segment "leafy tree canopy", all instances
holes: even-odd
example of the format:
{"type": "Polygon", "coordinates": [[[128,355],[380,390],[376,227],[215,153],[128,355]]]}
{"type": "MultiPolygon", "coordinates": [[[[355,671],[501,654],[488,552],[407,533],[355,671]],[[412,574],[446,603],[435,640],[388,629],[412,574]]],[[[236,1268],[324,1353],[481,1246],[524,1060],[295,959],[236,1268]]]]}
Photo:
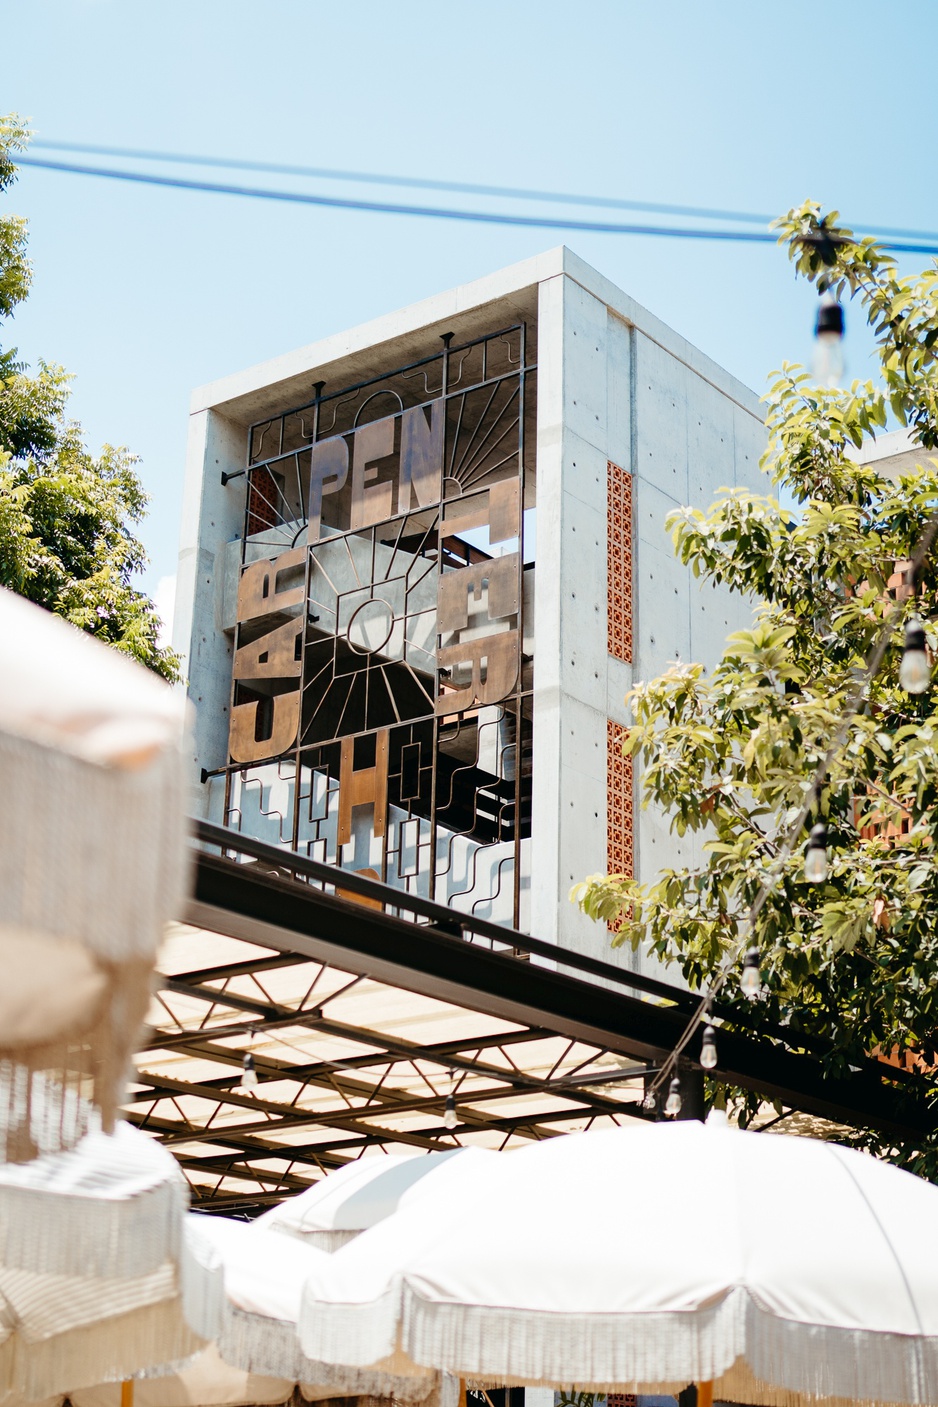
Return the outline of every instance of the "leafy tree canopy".
{"type": "MultiPolygon", "coordinates": [[[[728,491],[707,513],[684,507],[667,517],[677,554],[696,576],[753,600],[754,627],[731,636],[714,671],[680,663],[652,682],[636,684],[628,698],[634,722],[623,749],[641,763],[642,803],[663,808],[676,834],[698,833],[701,862],[663,871],[646,884],[621,876],[593,876],[572,892],[586,914],[619,927],[614,942],[648,950],[679,966],[692,988],[705,988],[737,949],[741,924],[780,854],[780,840],[798,815],[887,614],[901,603],[887,656],[815,799],[808,825],[823,819],[829,828],[830,869],[826,884],[806,884],[799,844],[755,923],[753,941],[760,951],[766,999],[743,1015],[737,963],[722,992],[720,1014],[741,1024],[786,1023],[797,1047],[800,1034],[829,1044],[828,1064],[836,1074],[870,1053],[913,1058],[912,1094],[934,1101],[938,1008],[938,689],[913,698],[898,685],[904,619],[921,617],[932,651],[938,646],[938,568],[932,555],[911,587],[903,572],[938,502],[938,468],[928,452],[938,449],[938,265],[915,278],[899,278],[891,258],[809,202],[778,222],[799,274],[864,308],[876,338],[883,379],[827,390],[793,364],[774,374],[767,400],[769,440],[763,466],[797,508],[791,512],[772,496],[728,491]],[[886,426],[890,410],[922,449],[920,468],[893,479],[850,456],[886,426]]],[[[930,1176],[938,1176],[938,1138],[915,1147],[883,1146],[873,1133],[857,1140],[930,1176]]]]}
{"type": "MultiPolygon", "coordinates": [[[[134,467],[138,460],[124,448],[105,445],[97,458],[85,448],[80,425],[66,417],[70,379],[62,367],[42,362],[33,374],[17,358],[16,348],[0,345],[0,582],[127,653],[171,681],[179,678],[177,655],[158,644],[159,619],[152,601],[131,583],[147,559],[134,530],[143,517],[148,501],[134,467]]],[[[26,221],[12,215],[0,215],[0,320],[9,318],[28,294],[32,271],[26,256],[26,221]]],[[[0,117],[0,194],[16,180],[15,154],[25,148],[29,133],[17,116],[0,117]]]]}

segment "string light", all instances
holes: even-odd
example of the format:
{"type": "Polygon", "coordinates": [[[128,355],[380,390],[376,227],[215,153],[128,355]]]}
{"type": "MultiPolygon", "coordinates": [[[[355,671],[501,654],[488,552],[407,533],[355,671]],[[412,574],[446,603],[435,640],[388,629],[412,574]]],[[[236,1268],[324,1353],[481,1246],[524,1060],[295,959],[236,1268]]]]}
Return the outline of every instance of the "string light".
{"type": "Polygon", "coordinates": [[[746,953],[740,983],[741,990],[748,1000],[755,1001],[763,995],[759,949],[752,946],[746,953]]]}
{"type": "MultiPolygon", "coordinates": [[[[882,665],[897,625],[902,603],[895,601],[886,615],[868,656],[865,668],[857,678],[845,702],[839,723],[826,751],[817,766],[812,784],[806,792],[804,801],[776,851],[775,858],[742,924],[739,940],[730,951],[707,992],[703,996],[670,1054],[661,1067],[649,1092],[654,1096],[689,1044],[700,1024],[708,1019],[713,1003],[730,976],[747,942],[751,940],[759,914],[783,876],[833,761],[848,740],[851,724],[866,702],[867,691],[882,665]]],[[[912,554],[907,579],[915,581],[930,552],[938,531],[937,511],[928,518],[912,554]]],[[[740,985],[746,996],[753,1001],[763,995],[758,948],[750,947],[746,954],[740,985]]],[[[924,653],[924,631],[910,640],[906,627],[906,648],[924,653]]],[[[915,672],[913,683],[919,684],[921,659],[911,662],[915,672]]]]}
{"type": "Polygon", "coordinates": [[[458,1125],[458,1117],[454,1097],[451,1092],[447,1097],[445,1102],[443,1122],[444,1126],[447,1130],[454,1130],[458,1125]]]}
{"type": "Polygon", "coordinates": [[[818,823],[811,830],[805,851],[804,870],[804,881],[813,884],[822,884],[826,881],[828,873],[827,828],[824,823],[818,823]]]}
{"type": "Polygon", "coordinates": [[[704,1070],[712,1070],[716,1068],[718,1063],[717,1049],[714,1028],[709,1021],[705,1026],[701,1042],[700,1065],[704,1070]]]}
{"type": "Polygon", "coordinates": [[[680,1113],[682,1106],[682,1099],[680,1089],[680,1080],[676,1075],[670,1082],[668,1098],[665,1104],[665,1114],[670,1117],[675,1117],[680,1113]]]}
{"type": "Polygon", "coordinates": [[[243,1092],[250,1092],[258,1086],[258,1077],[256,1072],[254,1058],[250,1052],[246,1052],[243,1057],[243,1069],[238,1088],[243,1092]]]}
{"type": "Polygon", "coordinates": [[[845,325],[843,308],[830,293],[822,295],[815,327],[816,347],[814,365],[816,379],[824,386],[832,387],[838,385],[844,374],[843,343],[845,325]]]}
{"type": "Polygon", "coordinates": [[[650,1087],[645,1094],[642,1103],[642,1108],[647,1112],[655,1112],[657,1108],[657,1097],[654,1088],[650,1087]]]}
{"type": "Polygon", "coordinates": [[[917,695],[926,692],[931,682],[931,672],[927,653],[925,631],[920,620],[911,620],[906,623],[903,652],[899,674],[900,685],[908,694],[917,695]]]}

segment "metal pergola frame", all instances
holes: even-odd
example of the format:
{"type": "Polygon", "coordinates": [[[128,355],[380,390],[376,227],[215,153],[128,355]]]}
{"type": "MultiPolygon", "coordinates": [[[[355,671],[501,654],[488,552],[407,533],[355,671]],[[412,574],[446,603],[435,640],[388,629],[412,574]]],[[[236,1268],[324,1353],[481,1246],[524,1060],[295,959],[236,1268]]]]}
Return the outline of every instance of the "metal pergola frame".
{"type": "MultiPolygon", "coordinates": [[[[200,930],[251,945],[244,959],[160,975],[158,999],[168,1019],[158,1021],[139,1064],[126,1115],[172,1148],[193,1185],[193,1204],[203,1210],[250,1215],[309,1185],[311,1180],[377,1146],[433,1151],[484,1135],[488,1139],[541,1138],[601,1121],[655,1117],[642,1109],[643,1076],[672,1050],[697,999],[680,988],[555,946],[348,872],[329,867],[205,822],[196,822],[195,890],[182,920],[200,930]],[[480,1029],[454,1040],[424,1043],[332,1015],[328,1007],[372,983],[479,1015],[480,1029]],[[256,1091],[239,1089],[245,1043],[254,1034],[275,1042],[287,1030],[342,1044],[343,1058],[298,1062],[258,1054],[256,1091]],[[316,963],[339,983],[322,1002],[313,990],[288,1003],[264,998],[264,982],[316,963]],[[526,1068],[526,1057],[553,1041],[561,1053],[550,1068],[526,1068]],[[160,1069],[156,1052],[197,1071],[184,1079],[160,1069]],[[175,998],[204,1013],[194,1025],[172,1014],[175,998]],[[457,1126],[445,1128],[443,1111],[450,1092],[456,1100],[457,1126]],[[287,1089],[288,1097],[266,1097],[267,1086],[287,1089]],[[400,1088],[400,1072],[414,1072],[409,1090],[400,1088]]],[[[784,1027],[756,1037],[743,1032],[720,1030],[720,1077],[789,1107],[834,1122],[914,1138],[935,1127],[934,1116],[905,1092],[903,1072],[872,1059],[845,1079],[824,1074],[820,1050],[806,1051],[784,1027]]],[[[699,1057],[699,1037],[687,1049],[692,1068],[699,1057]]]]}

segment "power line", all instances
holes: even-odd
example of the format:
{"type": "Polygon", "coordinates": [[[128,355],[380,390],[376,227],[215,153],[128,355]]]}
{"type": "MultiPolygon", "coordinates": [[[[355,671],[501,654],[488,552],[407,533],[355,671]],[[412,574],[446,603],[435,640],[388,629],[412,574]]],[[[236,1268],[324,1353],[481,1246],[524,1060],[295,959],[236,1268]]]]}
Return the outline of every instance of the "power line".
{"type": "MultiPolygon", "coordinates": [[[[247,187],[31,157],[17,157],[16,165],[184,190],[315,206],[507,226],[726,242],[778,244],[777,237],[772,232],[757,230],[722,230],[683,226],[659,226],[619,223],[401,204],[264,188],[247,187]]],[[[885,241],[882,247],[888,251],[938,255],[937,235],[928,243],[900,240],[885,241]]]]}
{"type": "Polygon", "coordinates": [[[30,157],[17,157],[17,165],[189,190],[360,211],[515,226],[624,234],[646,234],[662,236],[769,243],[776,243],[776,236],[770,232],[714,230],[594,221],[404,204],[203,181],[30,157]]]}
{"type": "MultiPolygon", "coordinates": [[[[489,196],[497,198],[626,210],[648,213],[756,224],[767,227],[775,216],[752,212],[564,192],[388,174],[254,160],[40,139],[31,139],[31,147],[82,154],[237,170],[338,181],[489,196]]],[[[867,223],[862,226],[867,234],[906,239],[918,239],[938,242],[938,232],[867,223]]]]}
{"type": "MultiPolygon", "coordinates": [[[[240,170],[300,177],[487,196],[499,198],[628,210],[639,212],[769,225],[774,217],[752,213],[677,204],[661,203],[524,188],[289,164],[265,161],[199,155],[38,139],[31,139],[30,147],[81,154],[240,170]]],[[[889,231],[893,233],[920,234],[916,232],[889,231]]]]}

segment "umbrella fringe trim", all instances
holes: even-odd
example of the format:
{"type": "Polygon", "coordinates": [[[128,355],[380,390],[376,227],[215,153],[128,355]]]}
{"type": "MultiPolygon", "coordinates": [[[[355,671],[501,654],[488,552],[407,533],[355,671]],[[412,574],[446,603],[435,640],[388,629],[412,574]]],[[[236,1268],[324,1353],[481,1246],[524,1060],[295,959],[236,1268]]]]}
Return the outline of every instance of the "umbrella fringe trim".
{"type": "Polygon", "coordinates": [[[360,1230],[312,1229],[307,1230],[286,1221],[282,1222],[273,1221],[266,1228],[270,1231],[289,1236],[331,1254],[356,1238],[361,1234],[360,1230]]]}
{"type": "Polygon", "coordinates": [[[756,1377],[801,1394],[857,1400],[922,1404],[938,1402],[938,1339],[833,1326],[802,1324],[765,1312],[750,1299],[747,1316],[745,1357],[756,1377]]]}
{"type": "MultiPolygon", "coordinates": [[[[138,770],[99,765],[50,746],[0,730],[0,772],[4,779],[4,807],[0,825],[0,893],[4,896],[0,940],[11,933],[67,943],[83,950],[104,984],[101,997],[89,1005],[83,1004],[51,1039],[41,1022],[21,1033],[0,1030],[0,1162],[22,1162],[73,1147],[88,1131],[91,1103],[98,1108],[105,1132],[112,1131],[148,1005],[152,972],[166,922],[180,911],[189,883],[191,856],[187,845],[186,790],[183,751],[176,742],[168,743],[150,764],[138,770]]],[[[54,987],[54,969],[47,976],[54,987]]]]}
{"type": "MultiPolygon", "coordinates": [[[[466,1378],[509,1380],[585,1388],[719,1380],[742,1357],[759,1380],[800,1395],[893,1403],[928,1404],[938,1403],[938,1339],[789,1321],[759,1307],[745,1289],[736,1289],[714,1306],[693,1311],[604,1316],[555,1313],[426,1302],[405,1285],[401,1317],[401,1345],[416,1363],[439,1366],[466,1378]]],[[[361,1348],[368,1326],[364,1321],[352,1336],[361,1348]]]]}
{"type": "Polygon", "coordinates": [[[398,1346],[398,1326],[401,1315],[401,1291],[399,1282],[396,1278],[388,1290],[373,1301],[353,1304],[333,1304],[321,1302],[304,1292],[298,1331],[303,1350],[312,1359],[328,1363],[339,1362],[358,1367],[367,1367],[390,1357],[398,1346]]]}
{"type": "Polygon", "coordinates": [[[7,1267],[57,1275],[108,1278],[136,1278],[158,1268],[167,1259],[179,1256],[187,1193],[181,1179],[171,1178],[125,1200],[49,1192],[49,1188],[0,1184],[0,1264],[7,1267]]]}
{"type": "Polygon", "coordinates": [[[180,1312],[179,1298],[155,1305],[148,1305],[38,1341],[27,1342],[16,1332],[0,1347],[0,1392],[33,1401],[108,1382],[132,1377],[144,1364],[186,1358],[205,1346],[205,1340],[194,1334],[180,1312]]]}
{"type": "Polygon", "coordinates": [[[446,1365],[447,1370],[468,1378],[502,1377],[524,1382],[579,1386],[710,1381],[719,1376],[735,1362],[745,1330],[743,1300],[737,1291],[715,1306],[689,1314],[677,1312],[625,1316],[554,1313],[427,1302],[405,1286],[401,1323],[401,1344],[416,1362],[446,1365]]]}
{"type": "Polygon", "coordinates": [[[220,1356],[232,1366],[259,1375],[289,1378],[317,1389],[328,1389],[334,1396],[393,1397],[403,1402],[423,1403],[428,1407],[436,1407],[437,1374],[429,1372],[409,1377],[388,1372],[376,1367],[362,1368],[313,1360],[305,1355],[298,1339],[296,1323],[244,1311],[229,1303],[218,1345],[220,1356]]]}
{"type": "MultiPolygon", "coordinates": [[[[224,1329],[228,1301],[226,1296],[224,1264],[216,1249],[202,1237],[191,1233],[191,1222],[187,1225],[180,1249],[178,1270],[181,1309],[184,1319],[194,1334],[204,1341],[214,1341],[224,1329]]],[[[167,1356],[160,1362],[170,1361],[167,1356]]]]}

